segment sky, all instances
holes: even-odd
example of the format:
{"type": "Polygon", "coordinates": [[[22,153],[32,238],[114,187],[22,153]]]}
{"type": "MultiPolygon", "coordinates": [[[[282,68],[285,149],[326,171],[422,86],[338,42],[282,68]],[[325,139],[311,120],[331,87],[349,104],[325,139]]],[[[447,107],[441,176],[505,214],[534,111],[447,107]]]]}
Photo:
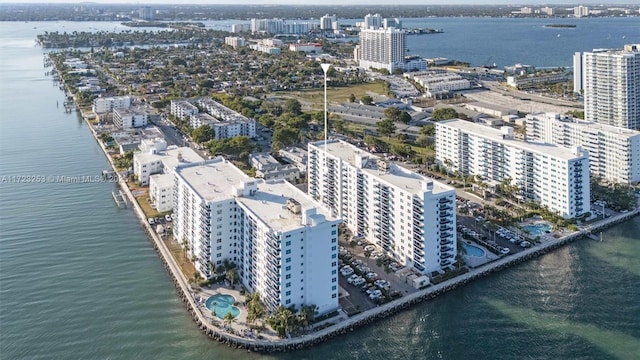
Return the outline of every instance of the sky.
{"type": "Polygon", "coordinates": [[[536,5],[547,4],[551,5],[572,4],[616,4],[633,3],[633,1],[625,0],[512,0],[396,0],[392,4],[387,0],[325,0],[321,1],[317,0],[244,0],[240,1],[236,0],[95,0],[91,1],[71,0],[0,0],[0,3],[80,3],[84,2],[106,4],[110,3],[125,4],[207,4],[232,4],[237,5],[242,4],[251,5],[249,4],[271,5],[275,4],[288,5],[450,5],[471,4],[480,5],[513,4],[536,5]]]}

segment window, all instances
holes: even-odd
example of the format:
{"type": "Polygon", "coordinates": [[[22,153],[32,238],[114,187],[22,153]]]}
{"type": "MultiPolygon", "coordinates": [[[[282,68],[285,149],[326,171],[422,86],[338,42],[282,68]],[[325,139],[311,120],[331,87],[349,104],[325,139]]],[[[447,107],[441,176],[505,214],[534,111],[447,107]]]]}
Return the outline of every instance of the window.
{"type": "Polygon", "coordinates": [[[286,241],[285,246],[290,246],[291,245],[291,241],[286,241]]]}
{"type": "Polygon", "coordinates": [[[337,296],[337,294],[332,294],[332,298],[336,298],[337,296]]]}
{"type": "Polygon", "coordinates": [[[291,274],[286,274],[285,279],[290,279],[291,278],[291,274]]]}
{"type": "Polygon", "coordinates": [[[335,286],[332,286],[332,290],[334,291],[337,290],[337,286],[333,285],[335,286]]]}
{"type": "Polygon", "coordinates": [[[332,246],[331,250],[334,251],[338,248],[336,246],[332,246]]]}
{"type": "Polygon", "coordinates": [[[285,262],[288,263],[292,262],[291,261],[291,258],[289,257],[290,258],[286,258],[285,262]]]}
{"type": "Polygon", "coordinates": [[[217,253],[216,257],[219,258],[223,257],[222,256],[222,253],[217,253]]]}
{"type": "Polygon", "coordinates": [[[289,254],[291,254],[291,249],[287,249],[285,253],[288,255],[289,254]]]}
{"type": "Polygon", "coordinates": [[[221,250],[222,248],[222,246],[217,246],[216,250],[221,250]]]}
{"type": "Polygon", "coordinates": [[[285,287],[287,288],[291,287],[291,283],[289,282],[287,283],[286,283],[285,287]]]}
{"type": "Polygon", "coordinates": [[[332,258],[335,259],[337,256],[337,254],[332,254],[332,258]]]}
{"type": "Polygon", "coordinates": [[[287,299],[285,303],[287,304],[290,304],[291,302],[291,300],[289,299],[288,300],[287,299]]]}
{"type": "Polygon", "coordinates": [[[338,271],[334,269],[333,271],[332,269],[332,275],[335,275],[337,272],[338,271]]]}
{"type": "Polygon", "coordinates": [[[333,230],[331,234],[334,235],[336,235],[337,234],[337,230],[333,230]]]}
{"type": "Polygon", "coordinates": [[[336,243],[337,242],[337,238],[332,238],[332,243],[336,243]]]}
{"type": "Polygon", "coordinates": [[[337,280],[338,279],[334,277],[333,279],[332,277],[332,282],[336,282],[337,280]]]}
{"type": "Polygon", "coordinates": [[[291,270],[291,266],[286,266],[285,271],[290,271],[291,270]]]}

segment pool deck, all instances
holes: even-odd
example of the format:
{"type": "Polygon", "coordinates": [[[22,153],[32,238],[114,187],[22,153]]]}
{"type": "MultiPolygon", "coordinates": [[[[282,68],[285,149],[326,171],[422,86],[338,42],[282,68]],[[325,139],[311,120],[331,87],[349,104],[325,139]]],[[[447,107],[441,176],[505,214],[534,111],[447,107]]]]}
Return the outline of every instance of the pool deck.
{"type": "MultiPolygon", "coordinates": [[[[218,323],[224,329],[231,328],[237,334],[242,334],[246,337],[253,337],[247,321],[247,311],[245,305],[246,297],[241,295],[239,290],[231,289],[225,286],[218,284],[213,284],[209,287],[202,287],[191,292],[203,316],[208,319],[210,323],[218,323]],[[206,300],[210,297],[217,294],[224,294],[233,296],[238,305],[234,305],[240,310],[240,313],[230,325],[225,325],[223,320],[211,314],[211,310],[206,307],[206,300]]],[[[265,340],[272,341],[276,341],[280,340],[277,334],[267,326],[265,330],[259,333],[265,340]]],[[[253,325],[259,325],[261,320],[259,320],[253,325]]]]}
{"type": "Polygon", "coordinates": [[[500,258],[499,256],[494,254],[481,245],[478,244],[472,241],[466,240],[461,240],[470,245],[481,248],[484,252],[484,256],[480,257],[468,255],[464,255],[464,260],[466,265],[471,268],[475,268],[496,260],[500,258]]]}

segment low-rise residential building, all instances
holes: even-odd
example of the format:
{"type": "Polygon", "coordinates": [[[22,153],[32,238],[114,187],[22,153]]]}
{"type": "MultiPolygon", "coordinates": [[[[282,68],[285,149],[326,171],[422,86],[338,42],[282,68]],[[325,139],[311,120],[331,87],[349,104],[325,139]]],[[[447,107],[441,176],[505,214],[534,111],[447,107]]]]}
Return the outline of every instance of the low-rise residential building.
{"type": "Polygon", "coordinates": [[[556,72],[552,73],[540,73],[523,76],[507,76],[507,84],[518,89],[524,89],[529,88],[535,86],[539,84],[552,84],[567,81],[568,77],[564,72],[556,72]]]}
{"type": "Polygon", "coordinates": [[[590,211],[590,185],[588,153],[580,147],[566,148],[557,145],[516,140],[511,127],[496,129],[458,119],[436,122],[436,161],[438,165],[447,169],[449,173],[459,172],[463,175],[473,175],[490,186],[497,187],[505,181],[517,188],[517,195],[527,201],[533,201],[565,218],[576,218],[590,211]]]}
{"type": "Polygon", "coordinates": [[[319,43],[291,43],[293,44],[289,44],[289,50],[292,51],[299,51],[307,53],[318,53],[322,52],[322,45],[319,43]]]}
{"type": "Polygon", "coordinates": [[[92,111],[95,113],[104,113],[113,111],[114,109],[127,108],[131,107],[131,97],[127,96],[123,96],[119,97],[104,97],[106,98],[99,97],[93,100],[92,111]]]}
{"type": "Polygon", "coordinates": [[[538,113],[526,115],[526,134],[528,140],[550,143],[566,147],[581,146],[589,153],[591,175],[610,181],[627,184],[640,182],[640,131],[633,130],[576,119],[569,116],[555,113],[538,113]]]}
{"type": "Polygon", "coordinates": [[[133,158],[134,174],[137,180],[141,185],[145,186],[149,184],[149,176],[161,173],[170,174],[178,165],[188,163],[198,163],[205,160],[189,147],[183,147],[169,146],[166,150],[159,152],[141,152],[135,153],[133,158]]]}
{"type": "Polygon", "coordinates": [[[210,263],[219,266],[226,260],[236,264],[240,282],[248,291],[258,293],[269,311],[275,310],[279,306],[294,306],[298,309],[305,305],[317,305],[318,314],[324,314],[338,309],[338,225],[342,221],[324,210],[310,197],[286,181],[267,181],[250,178],[231,163],[220,157],[200,164],[191,164],[180,166],[176,169],[176,200],[174,228],[174,237],[185,242],[189,259],[193,257],[196,270],[205,277],[212,276],[210,263]]]}
{"type": "Polygon", "coordinates": [[[454,263],[457,254],[456,237],[455,189],[451,187],[400,167],[343,141],[332,140],[309,143],[308,193],[334,215],[340,217],[354,234],[374,244],[402,265],[428,275],[435,271],[441,271],[454,263]]]}
{"type": "Polygon", "coordinates": [[[172,100],[170,104],[171,114],[175,116],[180,119],[185,120],[191,116],[199,113],[199,109],[194,105],[187,101],[183,100],[172,100]]]}
{"type": "Polygon", "coordinates": [[[198,101],[198,105],[202,108],[209,114],[219,120],[208,124],[213,127],[216,140],[230,138],[238,136],[246,136],[252,138],[256,136],[256,128],[255,119],[249,118],[209,98],[203,98],[198,101]]]}
{"type": "Polygon", "coordinates": [[[148,114],[145,110],[141,109],[133,108],[117,108],[113,110],[113,115],[112,119],[115,126],[122,129],[137,128],[143,127],[147,126],[149,118],[148,114]]]}
{"type": "Polygon", "coordinates": [[[256,168],[256,177],[267,180],[275,180],[282,179],[293,182],[300,178],[300,170],[295,165],[287,164],[280,164],[280,162],[268,153],[254,153],[249,156],[249,160],[252,167],[256,168]]]}
{"type": "Polygon", "coordinates": [[[306,173],[308,164],[307,163],[308,158],[308,154],[307,150],[297,147],[287,147],[279,150],[278,154],[285,160],[294,165],[299,169],[301,173],[306,173]]]}
{"type": "Polygon", "coordinates": [[[471,88],[471,84],[469,80],[463,78],[458,74],[438,69],[436,70],[431,70],[405,73],[403,77],[408,78],[421,85],[424,89],[428,96],[434,96],[438,94],[459,90],[462,90],[471,88]]]}

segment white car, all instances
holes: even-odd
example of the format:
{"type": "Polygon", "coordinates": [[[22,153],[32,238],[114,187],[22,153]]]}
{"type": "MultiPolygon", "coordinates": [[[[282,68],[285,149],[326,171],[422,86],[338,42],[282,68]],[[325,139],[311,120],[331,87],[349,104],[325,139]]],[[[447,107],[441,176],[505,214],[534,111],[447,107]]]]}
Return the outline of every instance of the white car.
{"type": "Polygon", "coordinates": [[[154,225],[155,223],[155,219],[153,218],[148,218],[148,222],[150,225],[154,225]]]}
{"type": "Polygon", "coordinates": [[[502,248],[500,252],[502,253],[500,254],[505,254],[505,255],[510,253],[510,249],[505,247],[506,248],[502,248]]]}
{"type": "Polygon", "coordinates": [[[165,221],[170,222],[172,221],[172,217],[168,214],[167,213],[164,217],[165,221]]]}

